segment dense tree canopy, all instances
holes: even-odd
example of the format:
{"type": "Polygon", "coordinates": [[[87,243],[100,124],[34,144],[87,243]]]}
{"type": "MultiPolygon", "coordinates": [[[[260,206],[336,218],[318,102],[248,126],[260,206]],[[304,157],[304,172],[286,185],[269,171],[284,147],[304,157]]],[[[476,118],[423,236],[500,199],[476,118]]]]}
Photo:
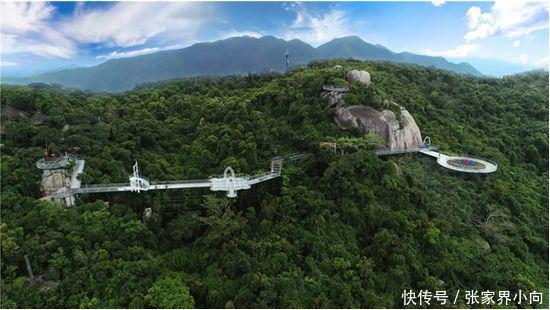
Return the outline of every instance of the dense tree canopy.
{"type": "Polygon", "coordinates": [[[548,305],[548,73],[534,72],[499,79],[466,77],[433,69],[370,62],[331,61],[315,63],[283,75],[274,74],[188,79],[145,85],[120,94],[94,94],[48,86],[1,86],[1,102],[25,111],[25,115],[2,121],[1,168],[1,262],[2,307],[90,308],[131,307],[402,307],[402,290],[520,290],[544,292],[544,308],[548,305]],[[342,132],[332,120],[332,111],[321,98],[322,84],[341,81],[352,68],[370,71],[373,89],[353,85],[345,101],[351,105],[386,97],[410,110],[422,132],[443,150],[491,158],[499,164],[499,171],[490,175],[466,175],[446,170],[427,157],[411,154],[379,159],[368,147],[374,140],[362,140],[364,145],[340,156],[318,146],[321,141],[361,141],[359,131],[342,132]],[[134,160],[138,159],[143,174],[154,180],[194,179],[221,173],[228,164],[243,174],[265,170],[272,156],[307,151],[308,155],[296,164],[285,163],[282,180],[255,187],[232,200],[207,191],[195,190],[116,194],[80,195],[76,207],[65,209],[57,202],[39,201],[41,173],[34,165],[47,143],[57,149],[73,149],[87,158],[82,183],[126,182],[134,160]],[[42,291],[27,282],[24,254],[29,256],[35,274],[57,284],[53,289],[42,291]],[[44,125],[35,125],[29,116],[40,110],[48,117],[44,125]],[[143,217],[144,208],[153,208],[151,217],[143,217]]]}

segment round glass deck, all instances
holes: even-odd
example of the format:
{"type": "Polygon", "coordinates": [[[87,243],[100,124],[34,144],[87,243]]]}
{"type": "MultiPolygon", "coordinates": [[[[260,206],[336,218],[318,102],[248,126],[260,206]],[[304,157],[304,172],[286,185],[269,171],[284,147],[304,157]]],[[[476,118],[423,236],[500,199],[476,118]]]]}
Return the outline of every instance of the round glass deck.
{"type": "Polygon", "coordinates": [[[476,157],[460,155],[461,156],[449,156],[441,154],[438,158],[437,162],[442,166],[449,169],[462,172],[469,173],[489,173],[493,172],[497,170],[497,165],[493,162],[486,159],[476,158],[476,157]]]}

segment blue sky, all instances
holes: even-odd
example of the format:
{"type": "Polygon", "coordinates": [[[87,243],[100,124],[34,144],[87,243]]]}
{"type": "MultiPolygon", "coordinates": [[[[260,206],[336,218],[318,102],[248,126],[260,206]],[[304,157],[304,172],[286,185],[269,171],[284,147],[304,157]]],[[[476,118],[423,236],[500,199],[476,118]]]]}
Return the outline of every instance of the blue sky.
{"type": "Polygon", "coordinates": [[[197,42],[217,40],[233,36],[247,35],[252,36],[272,35],[285,39],[300,39],[316,47],[334,38],[356,34],[369,43],[381,44],[396,52],[407,51],[415,53],[444,57],[454,62],[468,61],[485,74],[501,75],[548,66],[548,2],[501,1],[493,2],[446,2],[438,0],[429,2],[160,2],[1,2],[0,45],[2,75],[22,76],[53,69],[98,64],[112,58],[121,58],[188,46],[197,42]]]}

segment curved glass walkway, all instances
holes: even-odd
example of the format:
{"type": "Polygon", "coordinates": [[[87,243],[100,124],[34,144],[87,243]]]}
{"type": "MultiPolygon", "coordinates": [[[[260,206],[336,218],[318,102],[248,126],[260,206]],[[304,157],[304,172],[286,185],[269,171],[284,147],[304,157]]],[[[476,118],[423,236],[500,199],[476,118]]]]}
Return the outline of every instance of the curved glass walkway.
{"type": "Polygon", "coordinates": [[[483,174],[495,172],[498,168],[498,165],[494,162],[490,160],[468,155],[446,155],[436,151],[437,147],[431,146],[431,141],[429,137],[426,137],[423,142],[418,148],[398,149],[394,150],[382,149],[376,150],[377,155],[389,155],[407,153],[417,152],[437,158],[437,163],[445,168],[464,173],[472,173],[483,174]]]}

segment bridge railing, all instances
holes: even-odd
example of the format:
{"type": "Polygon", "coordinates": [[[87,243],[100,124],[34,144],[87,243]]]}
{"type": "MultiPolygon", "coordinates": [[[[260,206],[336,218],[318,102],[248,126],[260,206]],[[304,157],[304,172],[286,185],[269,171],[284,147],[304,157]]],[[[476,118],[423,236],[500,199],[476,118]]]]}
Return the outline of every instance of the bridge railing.
{"type": "Polygon", "coordinates": [[[432,151],[438,150],[438,146],[430,146],[426,147],[409,148],[403,149],[392,149],[394,150],[388,149],[378,149],[374,150],[377,155],[387,155],[396,154],[407,153],[418,152],[422,150],[434,150],[432,151]]]}
{"type": "Polygon", "coordinates": [[[65,153],[64,155],[59,157],[55,160],[46,162],[43,158],[37,161],[35,166],[39,169],[46,170],[50,170],[59,169],[64,167],[68,165],[70,161],[75,161],[83,158],[81,157],[80,157],[75,154],[69,153],[65,153]]]}
{"type": "Polygon", "coordinates": [[[349,88],[345,86],[341,86],[329,85],[324,85],[323,88],[323,90],[328,91],[341,92],[345,92],[349,91],[349,88]]]}
{"type": "Polygon", "coordinates": [[[102,187],[109,186],[107,187],[124,186],[129,186],[129,183],[104,183],[102,184],[85,184],[80,187],[83,188],[91,188],[102,187]]]}
{"type": "Polygon", "coordinates": [[[50,161],[46,162],[44,159],[41,159],[36,162],[36,166],[38,169],[47,170],[59,169],[64,167],[68,165],[69,164],[69,160],[67,157],[63,156],[64,157],[60,157],[54,161],[50,161]]]}
{"type": "Polygon", "coordinates": [[[123,187],[128,187],[131,185],[128,183],[104,183],[106,184],[101,184],[83,185],[79,188],[72,189],[76,192],[82,193],[89,192],[112,189],[123,187]]]}
{"type": "MultiPolygon", "coordinates": [[[[248,180],[252,177],[249,175],[240,173],[236,173],[235,176],[235,178],[239,178],[241,179],[248,180]]],[[[211,175],[208,180],[215,179],[225,178],[223,174],[220,175],[211,175]]]]}
{"type": "Polygon", "coordinates": [[[251,177],[250,179],[258,179],[268,177],[272,177],[276,175],[278,175],[281,173],[271,172],[267,172],[263,173],[257,174],[251,177]]]}
{"type": "Polygon", "coordinates": [[[152,182],[149,184],[154,185],[160,185],[179,184],[183,184],[198,183],[202,183],[209,182],[209,179],[195,179],[193,180],[174,180],[164,181],[152,182]]]}
{"type": "Polygon", "coordinates": [[[69,158],[71,160],[79,160],[85,158],[82,156],[80,156],[73,153],[65,153],[65,154],[64,158],[65,157],[69,158]]]}

